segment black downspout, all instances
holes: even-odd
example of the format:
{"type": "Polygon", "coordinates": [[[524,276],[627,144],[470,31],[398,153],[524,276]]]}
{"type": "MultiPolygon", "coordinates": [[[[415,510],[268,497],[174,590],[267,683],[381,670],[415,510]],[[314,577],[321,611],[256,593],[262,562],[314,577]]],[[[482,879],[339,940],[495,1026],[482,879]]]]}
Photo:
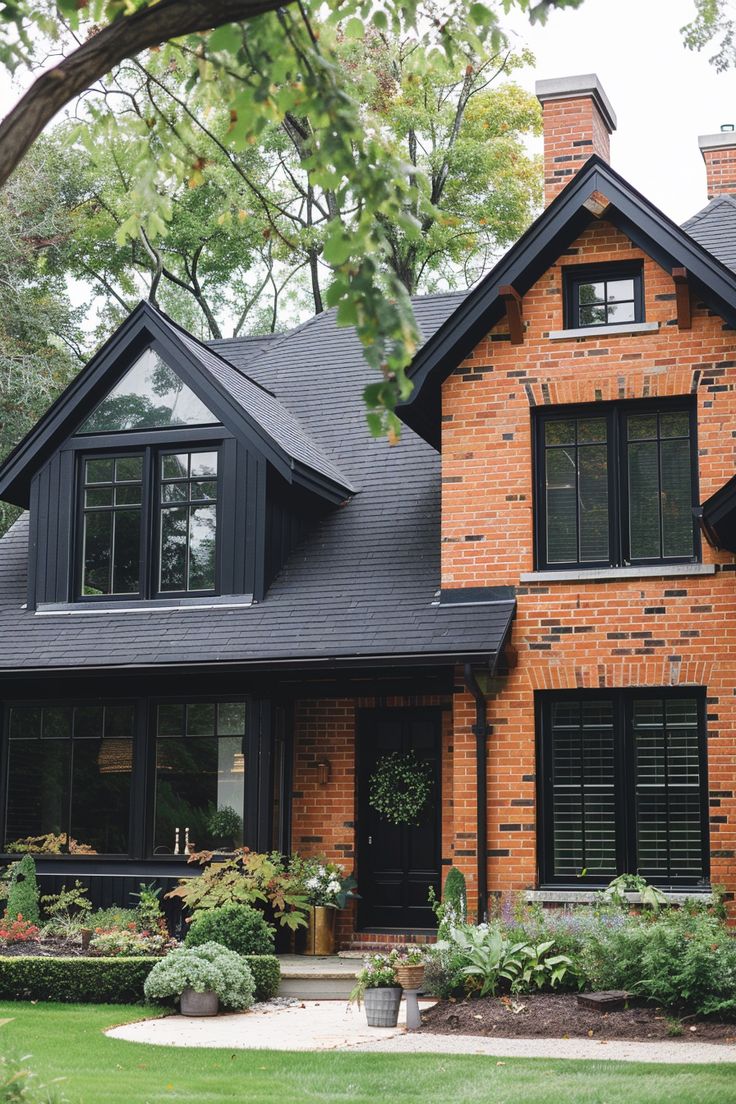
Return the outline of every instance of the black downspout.
{"type": "Polygon", "coordinates": [[[488,894],[487,865],[487,739],[493,730],[487,721],[487,701],[478,683],[471,664],[466,663],[464,667],[464,678],[465,686],[475,699],[476,707],[476,723],[472,726],[476,739],[477,826],[476,831],[476,842],[478,877],[478,914],[479,922],[484,922],[487,918],[488,894]]]}

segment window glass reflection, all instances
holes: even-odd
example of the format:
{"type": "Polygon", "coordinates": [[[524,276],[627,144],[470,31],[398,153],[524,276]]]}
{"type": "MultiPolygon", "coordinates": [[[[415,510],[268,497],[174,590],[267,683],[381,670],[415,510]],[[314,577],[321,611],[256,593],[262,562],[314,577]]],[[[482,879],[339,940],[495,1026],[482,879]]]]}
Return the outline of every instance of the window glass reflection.
{"type": "Polygon", "coordinates": [[[244,701],[223,703],[189,703],[185,705],[159,705],[156,742],[155,855],[180,854],[204,848],[229,848],[242,845],[245,784],[245,750],[246,714],[244,701]]]}

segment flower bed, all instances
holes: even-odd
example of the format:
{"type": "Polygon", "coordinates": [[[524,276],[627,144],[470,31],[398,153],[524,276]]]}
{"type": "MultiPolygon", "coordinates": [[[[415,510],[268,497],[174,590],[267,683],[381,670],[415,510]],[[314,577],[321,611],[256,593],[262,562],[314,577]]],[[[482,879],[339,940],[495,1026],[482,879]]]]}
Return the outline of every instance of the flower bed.
{"type": "Polygon", "coordinates": [[[604,1012],[581,1008],[574,993],[534,993],[521,996],[486,997],[459,1001],[441,1001],[422,1014],[422,1031],[433,1034],[462,1035],[507,1038],[527,1038],[531,1037],[654,1040],[678,1040],[685,1044],[690,1041],[736,1043],[736,1024],[711,1018],[691,1017],[681,1020],[657,1007],[632,1000],[625,1009],[604,1012]]]}
{"type": "MultiPolygon", "coordinates": [[[[455,1008],[439,1006],[430,1019],[456,1030],[458,1017],[469,1027],[486,1023],[484,1030],[519,1035],[534,1030],[536,1010],[552,1009],[548,1026],[542,1021],[542,1034],[560,1035],[569,1025],[554,1021],[554,1009],[580,1021],[575,992],[615,990],[629,994],[631,1016],[614,1013],[625,1038],[646,1019],[645,1037],[660,1037],[658,1025],[668,1020],[719,1022],[729,1034],[736,1037],[736,935],[727,925],[719,899],[685,901],[680,908],[668,906],[662,894],[643,883],[640,907],[631,910],[618,878],[590,907],[556,912],[507,900],[488,924],[457,923],[441,928],[437,944],[428,950],[424,984],[428,992],[455,1003],[455,1008]],[[501,998],[494,1003],[480,1005],[489,998],[501,998]]],[[[602,1021],[594,1015],[592,1023],[585,1019],[584,1030],[600,1030],[602,1021]]]]}

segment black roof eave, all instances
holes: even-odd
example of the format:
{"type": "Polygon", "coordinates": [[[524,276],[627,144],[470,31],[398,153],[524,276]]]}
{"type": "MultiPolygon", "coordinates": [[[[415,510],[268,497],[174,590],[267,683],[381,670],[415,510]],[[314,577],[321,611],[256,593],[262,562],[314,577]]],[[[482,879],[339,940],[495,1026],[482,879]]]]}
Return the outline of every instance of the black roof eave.
{"type": "Polygon", "coordinates": [[[292,458],[229,393],[226,387],[207,370],[179,337],[175,324],[170,323],[143,300],[88,363],[86,367],[54,402],[43,417],[12,451],[0,468],[0,499],[28,509],[30,484],[33,475],[73,431],[85,411],[94,407],[104,395],[111,373],[121,357],[139,352],[150,342],[156,343],[192,389],[232,433],[246,440],[271,463],[289,483],[296,483],[336,504],[353,495],[354,490],[292,458]]]}
{"type": "Polygon", "coordinates": [[[736,278],[731,271],[651,203],[599,157],[593,156],[510,250],[418,352],[409,371],[415,389],[409,399],[396,409],[401,419],[437,449],[440,444],[440,388],[443,381],[502,317],[505,309],[498,288],[511,283],[522,296],[594,218],[583,204],[594,191],[602,192],[610,202],[604,217],[615,224],[638,246],[666,269],[676,265],[685,267],[697,292],[727,323],[736,327],[736,278]]]}
{"type": "Polygon", "coordinates": [[[703,503],[703,523],[710,540],[718,548],[736,553],[736,474],[703,503]]]}

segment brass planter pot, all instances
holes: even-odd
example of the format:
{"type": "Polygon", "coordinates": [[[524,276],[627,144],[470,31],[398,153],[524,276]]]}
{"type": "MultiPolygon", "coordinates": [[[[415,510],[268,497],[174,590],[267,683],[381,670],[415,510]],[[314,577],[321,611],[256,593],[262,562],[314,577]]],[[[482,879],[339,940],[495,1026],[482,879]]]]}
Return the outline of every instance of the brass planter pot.
{"type": "Polygon", "coordinates": [[[306,943],[305,954],[319,956],[327,956],[335,954],[335,928],[337,909],[323,906],[310,906],[308,913],[308,924],[306,932],[306,943]]]}

